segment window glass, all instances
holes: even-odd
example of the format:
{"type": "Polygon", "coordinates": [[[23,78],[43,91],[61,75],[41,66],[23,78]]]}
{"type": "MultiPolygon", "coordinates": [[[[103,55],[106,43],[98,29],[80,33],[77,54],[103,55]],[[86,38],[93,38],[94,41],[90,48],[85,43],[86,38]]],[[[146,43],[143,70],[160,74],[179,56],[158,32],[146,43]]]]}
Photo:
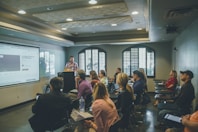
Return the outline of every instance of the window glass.
{"type": "Polygon", "coordinates": [[[99,70],[106,70],[106,52],[104,50],[97,48],[89,48],[85,49],[79,52],[79,68],[85,70],[87,76],[88,75],[91,70],[95,70],[98,74],[99,72],[99,70]]]}
{"type": "Polygon", "coordinates": [[[145,71],[148,77],[154,77],[155,75],[155,53],[153,49],[147,47],[141,46],[136,46],[128,48],[123,51],[123,71],[129,75],[130,76],[132,76],[132,72],[135,70],[138,70],[139,68],[143,68],[145,71]]]}

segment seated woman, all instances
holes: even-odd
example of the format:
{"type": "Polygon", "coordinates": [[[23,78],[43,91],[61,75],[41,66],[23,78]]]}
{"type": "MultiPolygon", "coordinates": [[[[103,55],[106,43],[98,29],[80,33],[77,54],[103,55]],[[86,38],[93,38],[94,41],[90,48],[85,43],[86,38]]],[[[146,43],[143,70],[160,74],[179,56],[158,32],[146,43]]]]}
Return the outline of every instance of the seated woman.
{"type": "Polygon", "coordinates": [[[119,93],[117,101],[116,106],[121,115],[122,115],[119,126],[121,127],[119,128],[127,128],[129,125],[129,117],[132,104],[134,97],[133,91],[131,87],[128,84],[128,78],[127,74],[123,73],[119,73],[117,76],[117,78],[116,82],[119,86],[120,90],[120,93],[119,93]]]}
{"type": "Polygon", "coordinates": [[[145,72],[143,68],[139,68],[139,70],[142,74],[141,80],[142,78],[143,82],[144,80],[145,88],[144,87],[145,91],[148,91],[147,82],[147,77],[145,72]]]}
{"type": "Polygon", "coordinates": [[[99,74],[100,82],[102,82],[106,87],[108,84],[108,80],[106,76],[106,72],[104,70],[100,70],[99,74]]]}
{"type": "Polygon", "coordinates": [[[97,71],[92,70],[91,72],[90,70],[90,76],[92,88],[94,88],[94,85],[100,81],[96,72],[97,71]]]}
{"type": "Polygon", "coordinates": [[[115,105],[111,99],[110,100],[109,95],[107,89],[103,83],[100,82],[96,84],[93,90],[93,97],[94,101],[92,105],[92,111],[94,119],[94,122],[90,120],[86,120],[85,123],[86,126],[93,129],[98,132],[108,132],[110,127],[116,122],[120,119],[119,118],[115,105]]]}
{"type": "Polygon", "coordinates": [[[142,73],[140,71],[136,70],[134,72],[133,70],[133,75],[134,85],[133,83],[134,94],[136,94],[136,99],[134,103],[138,105],[139,104],[141,103],[141,97],[144,92],[145,88],[145,84],[143,80],[142,79],[142,73]]]}
{"type": "MultiPolygon", "coordinates": [[[[166,88],[171,91],[174,91],[178,83],[177,78],[177,72],[175,70],[171,70],[169,74],[170,77],[169,78],[165,83],[165,88],[166,88]]],[[[159,102],[157,99],[154,104],[154,106],[157,106],[159,102]]]]}
{"type": "Polygon", "coordinates": [[[76,83],[76,87],[78,91],[78,92],[77,98],[79,99],[82,95],[84,99],[85,99],[85,101],[87,96],[92,94],[92,87],[89,81],[87,80],[86,79],[86,74],[84,70],[78,70],[77,73],[77,75],[75,79],[76,83]]]}
{"type": "Polygon", "coordinates": [[[177,78],[177,72],[175,70],[171,70],[169,74],[170,77],[169,78],[165,83],[165,87],[170,90],[174,91],[174,90],[178,83],[177,78]]]}

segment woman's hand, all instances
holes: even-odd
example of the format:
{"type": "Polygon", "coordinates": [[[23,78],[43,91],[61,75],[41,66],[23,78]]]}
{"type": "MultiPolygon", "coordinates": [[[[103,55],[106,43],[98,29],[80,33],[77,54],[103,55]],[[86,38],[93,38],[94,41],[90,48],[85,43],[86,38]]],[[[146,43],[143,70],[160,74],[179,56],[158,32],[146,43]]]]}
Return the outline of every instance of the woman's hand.
{"type": "Polygon", "coordinates": [[[97,128],[96,124],[92,121],[90,120],[84,120],[84,127],[88,128],[92,128],[96,130],[97,128]]]}
{"type": "Polygon", "coordinates": [[[189,113],[188,115],[183,116],[182,119],[182,124],[184,125],[189,121],[190,117],[189,113]]]}

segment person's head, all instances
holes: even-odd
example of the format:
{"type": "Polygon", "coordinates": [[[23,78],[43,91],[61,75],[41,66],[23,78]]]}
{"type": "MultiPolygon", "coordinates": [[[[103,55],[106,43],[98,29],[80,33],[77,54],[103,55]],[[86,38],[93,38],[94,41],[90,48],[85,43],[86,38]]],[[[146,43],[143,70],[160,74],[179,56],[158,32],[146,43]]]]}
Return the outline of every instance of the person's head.
{"type": "Polygon", "coordinates": [[[187,82],[187,81],[192,79],[194,76],[192,72],[193,71],[187,70],[185,71],[180,71],[180,75],[182,75],[180,77],[183,82],[187,82]]]}
{"type": "Polygon", "coordinates": [[[100,78],[104,77],[105,75],[106,77],[106,73],[105,70],[100,70],[99,75],[100,78]]]}
{"type": "Polygon", "coordinates": [[[171,77],[177,78],[177,71],[173,70],[171,70],[169,74],[171,77]]]}
{"type": "Polygon", "coordinates": [[[97,71],[92,70],[91,72],[90,70],[90,77],[93,81],[93,79],[97,79],[98,81],[98,76],[96,72],[97,71]]]}
{"type": "Polygon", "coordinates": [[[120,73],[121,72],[121,68],[119,66],[116,70],[116,73],[120,73]]]}
{"type": "Polygon", "coordinates": [[[141,79],[143,76],[143,75],[140,71],[136,70],[134,71],[133,72],[133,77],[134,81],[141,79]]]}
{"type": "Polygon", "coordinates": [[[139,71],[144,74],[145,74],[144,68],[139,68],[139,71]]]}
{"type": "Polygon", "coordinates": [[[95,84],[93,91],[93,98],[94,100],[99,99],[106,99],[109,95],[108,96],[108,91],[106,87],[103,83],[99,82],[95,84]]]}
{"type": "Polygon", "coordinates": [[[78,69],[77,74],[80,78],[81,80],[85,80],[86,76],[86,74],[84,70],[79,70],[78,69]]]}
{"type": "Polygon", "coordinates": [[[144,68],[139,68],[139,70],[141,73],[141,79],[145,80],[146,82],[147,80],[147,76],[145,72],[144,68]]]}
{"type": "Polygon", "coordinates": [[[123,73],[119,73],[117,76],[116,83],[121,87],[119,88],[126,89],[126,87],[128,83],[128,79],[129,79],[127,74],[123,73]]]}
{"type": "Polygon", "coordinates": [[[72,62],[74,62],[74,56],[70,56],[70,57],[69,61],[72,62]]]}
{"type": "Polygon", "coordinates": [[[64,88],[63,87],[63,79],[60,77],[55,77],[51,79],[50,82],[50,87],[52,91],[56,92],[60,92],[60,89],[64,88]]]}

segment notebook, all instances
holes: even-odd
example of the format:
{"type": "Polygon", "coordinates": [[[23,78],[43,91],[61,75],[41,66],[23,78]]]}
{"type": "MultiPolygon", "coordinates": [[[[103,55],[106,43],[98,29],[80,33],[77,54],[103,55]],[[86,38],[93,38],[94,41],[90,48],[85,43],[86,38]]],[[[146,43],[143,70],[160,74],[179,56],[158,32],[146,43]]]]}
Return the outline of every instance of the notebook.
{"type": "Polygon", "coordinates": [[[75,121],[79,121],[87,119],[92,119],[93,117],[93,115],[87,112],[79,112],[78,110],[74,109],[73,108],[71,115],[72,119],[75,121]]]}

